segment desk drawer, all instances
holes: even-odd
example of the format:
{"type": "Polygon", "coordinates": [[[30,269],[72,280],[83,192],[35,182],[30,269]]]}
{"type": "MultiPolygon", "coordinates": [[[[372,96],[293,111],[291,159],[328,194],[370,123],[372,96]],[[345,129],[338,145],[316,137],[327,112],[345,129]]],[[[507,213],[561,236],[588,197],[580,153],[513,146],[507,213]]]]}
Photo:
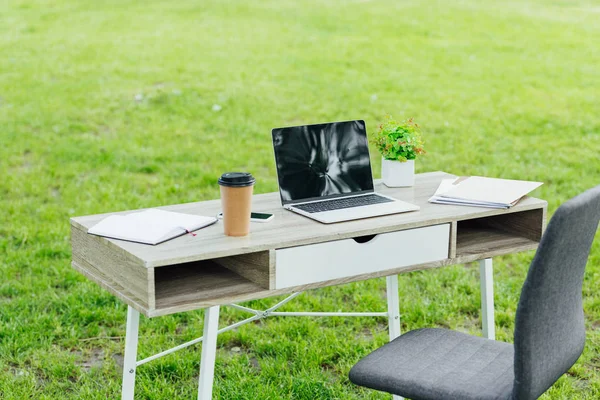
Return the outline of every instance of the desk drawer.
{"type": "Polygon", "coordinates": [[[275,288],[279,289],[388,270],[400,267],[436,261],[448,258],[449,254],[449,246],[450,224],[438,225],[381,234],[377,235],[367,242],[361,243],[354,239],[347,239],[310,245],[275,250],[275,288]]]}

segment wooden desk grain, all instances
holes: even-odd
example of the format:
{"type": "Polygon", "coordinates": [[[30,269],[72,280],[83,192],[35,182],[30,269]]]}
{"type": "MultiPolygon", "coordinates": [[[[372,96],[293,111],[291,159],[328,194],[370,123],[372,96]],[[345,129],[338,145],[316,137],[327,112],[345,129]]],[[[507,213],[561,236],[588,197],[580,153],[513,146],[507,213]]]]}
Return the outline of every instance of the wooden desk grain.
{"type": "MultiPolygon", "coordinates": [[[[420,211],[377,217],[326,225],[283,209],[278,193],[258,194],[253,199],[253,211],[273,213],[275,217],[270,223],[252,224],[249,236],[239,238],[224,236],[222,222],[195,232],[197,236],[185,235],[156,246],[151,246],[118,240],[101,238],[96,238],[116,251],[147,267],[158,267],[186,262],[203,260],[278,248],[282,248],[400,230],[442,223],[528,210],[547,206],[545,201],[533,198],[525,198],[509,210],[432,204],[427,201],[434,193],[442,179],[455,176],[440,172],[417,174],[415,186],[410,188],[388,188],[380,182],[376,182],[376,191],[410,203],[416,204],[422,207],[420,211]]],[[[165,210],[200,215],[216,215],[221,209],[220,200],[209,201],[159,207],[165,210]]],[[[85,231],[108,215],[128,213],[133,211],[121,212],[71,218],[72,226],[85,231]]]]}
{"type": "MultiPolygon", "coordinates": [[[[73,267],[92,279],[147,316],[156,316],[214,305],[265,297],[313,288],[333,285],[414,270],[467,262],[502,254],[507,254],[536,248],[544,225],[547,203],[543,200],[527,197],[508,210],[432,204],[427,201],[437,188],[441,179],[454,177],[441,171],[417,175],[414,188],[388,188],[377,181],[375,187],[376,191],[421,206],[421,211],[377,217],[326,225],[283,209],[277,192],[257,195],[253,199],[253,211],[273,213],[275,217],[270,223],[251,224],[251,233],[246,237],[239,238],[224,236],[221,222],[198,231],[196,236],[186,235],[156,246],[152,246],[94,236],[86,233],[88,228],[107,216],[132,212],[128,211],[72,218],[73,267]],[[273,253],[276,249],[299,246],[434,225],[450,222],[451,228],[448,259],[423,265],[411,266],[324,282],[272,291],[274,276],[273,253]]],[[[166,210],[199,215],[216,215],[220,210],[220,199],[209,201],[159,207],[166,210]]]]}

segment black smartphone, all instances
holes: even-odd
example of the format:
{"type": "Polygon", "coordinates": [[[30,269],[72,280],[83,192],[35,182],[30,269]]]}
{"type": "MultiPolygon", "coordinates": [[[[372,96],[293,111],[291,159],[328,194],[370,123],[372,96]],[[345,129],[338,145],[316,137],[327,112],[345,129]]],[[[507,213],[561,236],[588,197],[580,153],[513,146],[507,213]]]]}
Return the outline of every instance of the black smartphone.
{"type": "Polygon", "coordinates": [[[274,215],[272,214],[267,213],[263,213],[251,212],[251,221],[262,222],[267,222],[273,219],[274,215]]]}
{"type": "MultiPolygon", "coordinates": [[[[251,221],[256,222],[267,222],[273,219],[275,215],[267,213],[263,213],[251,212],[251,221]]],[[[221,211],[217,216],[217,218],[222,219],[223,215],[221,211]]]]}

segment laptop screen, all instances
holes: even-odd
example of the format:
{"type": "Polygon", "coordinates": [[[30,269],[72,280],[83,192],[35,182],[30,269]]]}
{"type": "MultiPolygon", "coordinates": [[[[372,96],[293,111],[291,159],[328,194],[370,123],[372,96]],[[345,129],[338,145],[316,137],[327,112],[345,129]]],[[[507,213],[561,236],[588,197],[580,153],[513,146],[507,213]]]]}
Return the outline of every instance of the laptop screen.
{"type": "Polygon", "coordinates": [[[273,129],[272,133],[281,198],[284,205],[293,202],[312,200],[320,198],[337,197],[349,194],[356,194],[366,191],[373,191],[373,184],[365,125],[363,120],[330,123],[273,129]]]}

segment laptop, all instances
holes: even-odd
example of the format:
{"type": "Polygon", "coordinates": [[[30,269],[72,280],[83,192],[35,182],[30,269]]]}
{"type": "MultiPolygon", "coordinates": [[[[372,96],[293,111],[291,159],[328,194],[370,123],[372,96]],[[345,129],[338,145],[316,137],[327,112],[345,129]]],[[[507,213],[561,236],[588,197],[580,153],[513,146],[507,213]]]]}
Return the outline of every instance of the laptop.
{"type": "Polygon", "coordinates": [[[365,122],[361,120],[339,122],[272,129],[272,133],[281,201],[284,208],[323,223],[331,223],[419,210],[418,206],[408,203],[374,192],[365,122]]]}

